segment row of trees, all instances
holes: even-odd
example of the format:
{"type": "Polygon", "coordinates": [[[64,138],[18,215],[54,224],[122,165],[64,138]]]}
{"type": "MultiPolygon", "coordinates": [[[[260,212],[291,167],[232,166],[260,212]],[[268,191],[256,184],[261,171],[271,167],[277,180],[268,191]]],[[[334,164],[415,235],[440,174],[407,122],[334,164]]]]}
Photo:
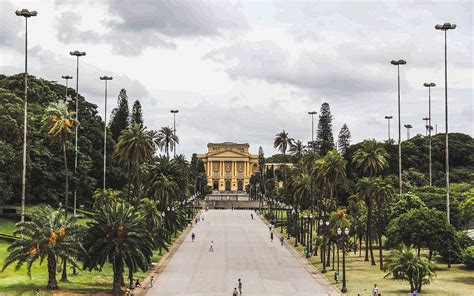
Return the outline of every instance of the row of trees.
{"type": "MultiPolygon", "coordinates": [[[[287,163],[276,169],[269,168],[263,173],[252,178],[251,187],[262,188],[270,208],[268,214],[272,219],[276,214],[276,208],[271,209],[277,201],[291,206],[287,213],[287,225],[289,233],[296,237],[296,242],[309,243],[302,233],[308,231],[308,227],[298,222],[302,216],[314,216],[314,247],[309,254],[317,255],[319,249],[321,258],[326,266],[330,266],[331,252],[334,259],[338,238],[336,228],[350,227],[353,240],[348,239],[346,245],[354,249],[358,248],[360,257],[363,243],[365,247],[365,260],[376,266],[373,246],[377,246],[379,267],[395,277],[410,280],[411,288],[421,290],[421,283],[428,283],[433,275],[431,261],[436,253],[449,263],[461,261],[463,252],[473,243],[461,230],[467,227],[473,213],[474,190],[470,184],[454,184],[453,189],[454,202],[451,206],[454,218],[451,226],[446,219],[445,192],[443,188],[424,186],[424,174],[407,167],[403,173],[405,194],[401,195],[395,194],[398,188],[396,169],[392,168],[394,154],[390,153],[393,143],[380,143],[374,140],[369,140],[350,146],[348,142],[350,135],[346,126],[341,130],[338,147],[339,151],[334,149],[333,141],[329,133],[332,116],[328,116],[329,105],[322,104],[318,129],[318,138],[313,147],[304,147],[300,141],[291,139],[284,130],[275,136],[274,147],[281,152],[281,162],[287,163]],[[407,258],[413,258],[411,263],[418,268],[418,279],[399,271],[399,263],[407,258]],[[394,248],[395,250],[385,263],[383,252],[385,248],[394,248]],[[319,219],[330,221],[327,231],[317,223],[319,219]],[[427,250],[428,259],[423,259],[421,250],[427,250]]],[[[464,138],[464,146],[471,146],[474,141],[467,135],[454,135],[454,140],[464,138]]],[[[463,166],[472,176],[472,160],[468,157],[463,166]]],[[[277,156],[266,160],[274,161],[277,156]]]]}

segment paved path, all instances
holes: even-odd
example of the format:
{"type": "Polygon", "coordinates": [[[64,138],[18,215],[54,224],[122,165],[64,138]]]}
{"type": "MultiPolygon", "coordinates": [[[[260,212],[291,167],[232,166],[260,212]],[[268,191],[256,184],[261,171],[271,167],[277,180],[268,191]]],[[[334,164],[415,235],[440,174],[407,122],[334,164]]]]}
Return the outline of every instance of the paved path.
{"type": "Polygon", "coordinates": [[[196,296],[230,296],[237,285],[238,278],[242,278],[243,286],[242,295],[257,296],[282,295],[301,296],[328,295],[323,284],[319,284],[302,265],[299,259],[285,247],[281,247],[277,237],[271,243],[268,226],[256,216],[254,221],[250,219],[250,211],[232,210],[210,210],[202,215],[206,219],[198,223],[192,230],[196,235],[196,241],[192,243],[190,233],[163,271],[155,280],[154,287],[149,290],[147,295],[196,296]],[[211,239],[214,241],[214,252],[208,251],[211,239]]]}

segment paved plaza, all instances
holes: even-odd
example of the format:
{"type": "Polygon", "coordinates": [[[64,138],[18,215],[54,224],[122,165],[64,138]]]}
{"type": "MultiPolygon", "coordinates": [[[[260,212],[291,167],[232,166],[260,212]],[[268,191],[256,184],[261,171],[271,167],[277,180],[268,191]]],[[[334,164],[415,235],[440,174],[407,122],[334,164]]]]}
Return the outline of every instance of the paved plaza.
{"type": "Polygon", "coordinates": [[[320,283],[306,270],[300,258],[285,246],[281,247],[277,235],[271,243],[268,226],[252,211],[246,210],[210,210],[202,215],[205,219],[194,226],[186,239],[165,268],[155,280],[154,287],[149,290],[147,295],[175,295],[212,296],[231,295],[240,277],[243,283],[242,295],[256,296],[283,295],[300,296],[329,295],[328,290],[333,293],[324,282],[320,283]],[[214,252],[209,252],[210,240],[214,241],[214,252]],[[190,241],[192,231],[196,234],[195,242],[190,241]],[[250,218],[250,213],[254,213],[255,221],[250,218]]]}

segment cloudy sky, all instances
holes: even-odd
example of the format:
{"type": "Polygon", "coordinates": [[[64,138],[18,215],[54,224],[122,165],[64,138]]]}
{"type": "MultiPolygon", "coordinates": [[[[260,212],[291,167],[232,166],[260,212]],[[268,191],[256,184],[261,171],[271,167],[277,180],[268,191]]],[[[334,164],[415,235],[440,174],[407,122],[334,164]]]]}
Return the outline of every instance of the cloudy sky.
{"type": "MultiPolygon", "coordinates": [[[[408,65],[401,67],[402,124],[413,124],[412,135],[425,132],[423,119],[428,113],[428,92],[422,83],[434,81],[438,86],[432,91],[432,117],[440,132],[444,130],[444,34],[434,29],[436,23],[450,22],[459,25],[456,30],[448,32],[448,52],[450,119],[450,130],[473,134],[473,9],[473,1],[372,1],[307,1],[303,2],[271,1],[244,1],[222,2],[127,0],[14,1],[0,0],[0,73],[11,74],[21,72],[23,68],[24,20],[14,15],[15,10],[25,8],[38,11],[38,16],[29,21],[29,73],[61,83],[61,75],[75,75],[75,60],[68,52],[77,49],[88,53],[80,62],[80,92],[97,105],[103,115],[103,83],[98,78],[103,75],[113,76],[114,80],[109,83],[109,106],[115,106],[120,88],[126,88],[131,105],[136,98],[142,102],[146,126],[154,129],[173,124],[169,109],[179,109],[177,129],[181,142],[178,153],[206,152],[206,143],[228,141],[249,142],[254,153],[262,145],[266,155],[275,154],[272,146],[274,135],[285,128],[293,138],[306,141],[311,138],[311,119],[307,112],[313,110],[318,111],[323,102],[330,103],[334,119],[333,125],[335,137],[344,122],[350,127],[353,143],[368,138],[385,139],[387,135],[385,115],[397,115],[397,72],[389,60],[403,58],[408,65]]],[[[392,135],[396,134],[395,121],[392,125],[392,135]]]]}

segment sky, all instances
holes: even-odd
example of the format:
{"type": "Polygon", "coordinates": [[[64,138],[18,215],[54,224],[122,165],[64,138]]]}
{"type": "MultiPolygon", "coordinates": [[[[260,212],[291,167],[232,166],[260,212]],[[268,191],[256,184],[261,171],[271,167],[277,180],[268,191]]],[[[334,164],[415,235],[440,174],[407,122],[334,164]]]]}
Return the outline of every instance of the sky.
{"type": "MultiPolygon", "coordinates": [[[[145,124],[150,130],[174,124],[170,109],[178,109],[176,130],[180,140],[177,152],[187,155],[207,152],[206,143],[228,141],[249,143],[251,152],[256,154],[262,145],[266,156],[274,155],[273,142],[276,133],[286,129],[290,137],[306,142],[311,139],[311,118],[307,111],[319,111],[322,102],[330,103],[335,139],[344,122],[350,128],[353,144],[368,138],[387,139],[387,122],[383,117],[392,114],[391,137],[397,136],[397,68],[390,64],[391,60],[405,59],[408,63],[400,68],[401,90],[401,124],[412,124],[411,135],[426,133],[423,118],[428,116],[428,91],[423,82],[434,82],[438,85],[432,89],[432,125],[444,132],[444,33],[434,29],[435,24],[456,23],[457,29],[448,32],[448,74],[449,130],[473,135],[473,68],[473,15],[473,1],[205,1],[101,0],[58,0],[16,1],[0,0],[0,73],[11,74],[22,72],[24,65],[24,19],[16,16],[13,11],[24,8],[38,11],[38,16],[28,20],[29,74],[62,83],[61,75],[75,76],[76,62],[69,52],[76,49],[87,53],[80,61],[79,92],[98,107],[104,117],[104,82],[98,76],[113,76],[108,89],[108,111],[115,107],[120,89],[127,89],[130,107],[137,98],[142,102],[145,124]]],[[[402,139],[407,137],[403,128],[402,139]]]]}

